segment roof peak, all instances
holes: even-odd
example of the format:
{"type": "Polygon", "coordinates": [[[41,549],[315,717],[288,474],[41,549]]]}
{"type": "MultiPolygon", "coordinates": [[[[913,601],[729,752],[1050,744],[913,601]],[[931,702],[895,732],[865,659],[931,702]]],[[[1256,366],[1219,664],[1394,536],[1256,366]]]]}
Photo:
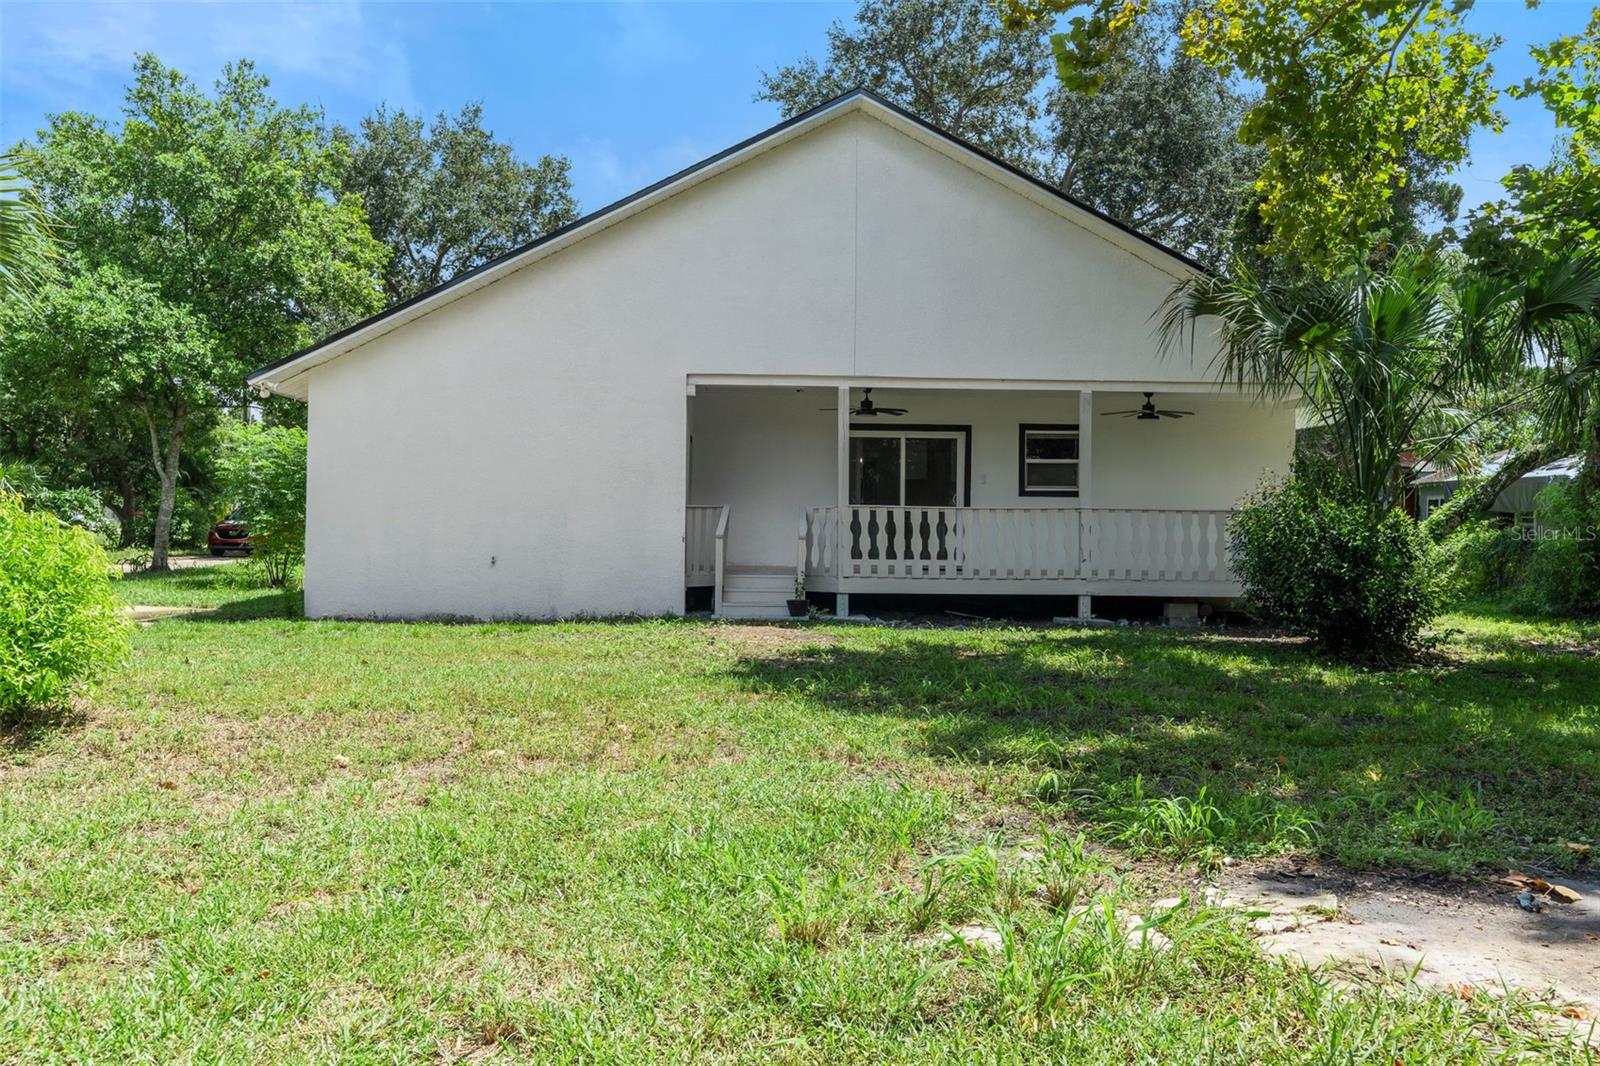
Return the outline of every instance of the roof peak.
{"type": "Polygon", "coordinates": [[[597,223],[649,205],[660,194],[770,142],[805,127],[819,125],[855,107],[867,104],[907,123],[1115,229],[1192,270],[1207,272],[1207,268],[1186,254],[1168,246],[1029,173],[917,115],[866,86],[857,86],[812,108],[796,114],[713,155],[435,286],[324,338],[280,360],[253,371],[245,380],[263,392],[276,391],[283,382],[319,363],[351,349],[380,335],[362,336],[388,323],[391,329],[425,313],[428,306],[452,290],[461,295],[509,270],[516,262],[541,249],[552,250],[576,239],[597,223]]]}

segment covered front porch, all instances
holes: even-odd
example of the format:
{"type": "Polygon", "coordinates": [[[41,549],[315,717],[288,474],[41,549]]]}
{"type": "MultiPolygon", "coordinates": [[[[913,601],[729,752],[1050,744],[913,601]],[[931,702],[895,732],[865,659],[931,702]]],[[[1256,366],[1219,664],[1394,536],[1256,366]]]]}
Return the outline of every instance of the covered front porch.
{"type": "Polygon", "coordinates": [[[839,615],[850,612],[850,595],[1007,596],[1076,596],[1079,615],[1090,616],[1095,595],[1197,601],[1235,598],[1241,590],[1228,562],[1227,517],[1234,502],[1288,455],[1293,433],[1292,410],[1269,408],[1193,386],[1128,383],[1111,388],[1055,383],[815,382],[799,379],[752,382],[690,379],[685,586],[708,590],[715,613],[731,617],[781,617],[798,581],[807,593],[833,594],[839,615]]]}

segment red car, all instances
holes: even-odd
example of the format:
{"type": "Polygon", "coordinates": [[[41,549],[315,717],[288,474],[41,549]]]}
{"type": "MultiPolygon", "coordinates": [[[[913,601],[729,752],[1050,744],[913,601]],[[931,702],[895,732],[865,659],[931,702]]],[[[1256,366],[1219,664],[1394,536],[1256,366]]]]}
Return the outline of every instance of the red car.
{"type": "Polygon", "coordinates": [[[237,552],[247,555],[251,554],[252,548],[247,529],[244,523],[230,517],[213,525],[208,534],[208,546],[211,556],[221,556],[229,552],[237,552]]]}

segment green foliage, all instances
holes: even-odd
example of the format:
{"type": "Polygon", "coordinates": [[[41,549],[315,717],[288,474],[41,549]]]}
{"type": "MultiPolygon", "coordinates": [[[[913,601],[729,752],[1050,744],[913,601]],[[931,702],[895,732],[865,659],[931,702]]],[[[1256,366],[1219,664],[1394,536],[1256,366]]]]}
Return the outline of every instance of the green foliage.
{"type": "Polygon", "coordinates": [[[49,512],[25,509],[18,495],[0,490],[0,714],[57,704],[103,675],[126,654],[127,638],[118,603],[110,590],[110,569],[104,553],[87,532],[65,525],[49,512]]]}
{"type": "Polygon", "coordinates": [[[1536,500],[1537,526],[1528,533],[1535,539],[1525,578],[1518,590],[1517,605],[1522,609],[1549,615],[1592,615],[1600,612],[1600,493],[1591,492],[1581,478],[1547,486],[1536,500]]]}
{"type": "Polygon", "coordinates": [[[1458,164],[1466,158],[1470,135],[1480,127],[1502,128],[1488,58],[1499,40],[1467,32],[1461,27],[1460,8],[1448,0],[1383,0],[1353,5],[1344,0],[1214,0],[1192,12],[1184,28],[1185,45],[1192,53],[1223,70],[1263,85],[1263,96],[1244,121],[1241,139],[1267,147],[1267,161],[1256,183],[1262,218],[1273,230],[1268,250],[1285,253],[1327,272],[1366,255],[1365,238],[1391,217],[1391,201],[1411,178],[1406,159],[1412,153],[1440,164],[1458,164]]]}
{"type": "Polygon", "coordinates": [[[250,533],[254,557],[262,565],[272,586],[283,587],[304,555],[306,504],[306,431],[297,428],[238,423],[224,429],[220,465],[222,488],[250,533]]]}
{"type": "Polygon", "coordinates": [[[465,271],[574,220],[579,212],[571,193],[568,159],[546,155],[533,164],[522,162],[482,124],[482,105],[469,103],[454,117],[441,113],[427,129],[422,119],[382,107],[362,120],[358,131],[337,130],[334,136],[349,148],[339,184],[343,191],[361,197],[373,235],[391,251],[383,276],[385,297],[393,304],[430,289],[465,271]]]}
{"type": "Polygon", "coordinates": [[[29,509],[49,512],[64,522],[87,530],[102,544],[113,544],[120,530],[116,517],[107,509],[93,489],[82,487],[52,487],[36,468],[29,464],[0,462],[0,492],[15,493],[29,509]]]}
{"type": "Polygon", "coordinates": [[[0,307],[26,302],[37,288],[54,269],[59,256],[52,219],[48,210],[21,173],[20,157],[15,153],[0,153],[0,307]]]}
{"type": "Polygon", "coordinates": [[[1481,241],[1509,240],[1545,254],[1557,254],[1584,247],[1593,248],[1600,239],[1600,8],[1594,8],[1585,31],[1529,49],[1539,66],[1537,74],[1509,90],[1512,96],[1542,100],[1563,137],[1549,162],[1535,166],[1518,166],[1502,179],[1511,200],[1489,205],[1482,212],[1480,232],[1473,235],[1481,241]]]}
{"type": "Polygon", "coordinates": [[[1160,327],[1163,349],[1191,348],[1200,330],[1215,331],[1219,349],[1214,366],[1220,380],[1270,399],[1298,396],[1324,430],[1338,470],[1374,514],[1395,504],[1401,492],[1399,457],[1404,450],[1430,448],[1460,432],[1450,403],[1461,390],[1500,374],[1507,358],[1502,344],[1470,346],[1459,341],[1467,329],[1454,278],[1429,255],[1407,251],[1382,272],[1362,265],[1330,280],[1296,283],[1265,280],[1241,264],[1233,276],[1198,276],[1179,285],[1167,299],[1160,327]]]}
{"type": "Polygon", "coordinates": [[[149,457],[163,485],[152,542],[164,566],[184,436],[210,415],[216,396],[215,383],[233,362],[201,321],[185,305],[162,298],[153,284],[110,265],[64,277],[41,293],[29,314],[14,316],[3,342],[5,372],[11,381],[49,393],[60,407],[84,419],[95,419],[97,411],[129,412],[142,421],[149,457]]]}
{"type": "Polygon", "coordinates": [[[1048,51],[1035,33],[1006,31],[988,0],[862,0],[852,28],[836,22],[828,30],[828,55],[824,63],[809,57],[762,76],[757,99],[777,102],[786,116],[802,113],[850,90],[864,86],[900,104],[922,118],[1020,167],[1034,167],[1042,142],[1035,125],[1041,113],[1036,89],[1048,70],[1048,51]]]}
{"type": "Polygon", "coordinates": [[[1240,143],[1237,133],[1251,99],[1219,71],[1170,45],[1181,17],[1179,5],[1163,4],[1120,38],[1103,68],[1098,89],[1090,94],[1059,85],[1047,98],[1048,156],[1040,172],[1064,191],[1152,237],[1216,267],[1222,264],[1234,239],[1233,228],[1264,158],[1260,148],[1240,143]]]}
{"type": "Polygon", "coordinates": [[[1230,527],[1234,564],[1250,608],[1264,619],[1308,634],[1324,651],[1344,659],[1393,663],[1418,647],[1422,630],[1437,613],[1440,597],[1431,541],[1411,519],[1397,509],[1374,513],[1365,501],[1330,484],[1324,488],[1299,473],[1280,484],[1268,484],[1235,515],[1230,527]]]}
{"type": "Polygon", "coordinates": [[[1132,782],[1094,800],[1114,842],[1136,853],[1161,853],[1180,860],[1194,859],[1205,865],[1213,865],[1225,855],[1247,855],[1307,848],[1314,842],[1315,824],[1304,812],[1273,800],[1270,796],[1241,796],[1222,803],[1202,784],[1194,796],[1147,796],[1142,776],[1136,775],[1132,782]]]}
{"type": "Polygon", "coordinates": [[[246,373],[383,304],[377,276],[388,255],[367,229],[360,198],[338,188],[345,149],[330,140],[313,108],[281,108],[267,93],[268,82],[247,61],[228,66],[210,94],[146,54],[125,94],[121,126],[76,111],[55,115],[24,163],[24,172],[73,239],[74,259],[50,320],[71,327],[68,340],[53,341],[48,325],[35,323],[33,368],[65,388],[75,377],[93,402],[72,405],[79,419],[95,411],[135,411],[161,486],[153,534],[153,565],[165,567],[175,497],[189,433],[244,402],[246,373]]]}
{"type": "MultiPolygon", "coordinates": [[[[1401,198],[1419,168],[1428,175],[1465,160],[1470,135],[1479,128],[1502,128],[1488,59],[1499,40],[1463,30],[1460,5],[1447,0],[1376,0],[1356,5],[1343,0],[1209,0],[1189,8],[1182,32],[1184,50],[1224,74],[1261,86],[1262,95],[1245,116],[1240,139],[1265,150],[1265,161],[1255,184],[1267,251],[1285,255],[1326,275],[1367,257],[1377,236],[1392,225],[1401,198]]],[[[1107,81],[1121,37],[1138,28],[1146,5],[1138,0],[1095,0],[1053,39],[1059,77],[1071,89],[1094,91],[1107,81]]],[[[1004,0],[1005,22],[1014,27],[1045,26],[1058,14],[1080,7],[1076,0],[1004,0]]]]}
{"type": "Polygon", "coordinates": [[[300,348],[328,327],[377,310],[382,302],[375,279],[387,255],[367,229],[360,199],[338,189],[344,149],[329,140],[315,109],[281,107],[267,94],[268,82],[248,61],[227,66],[209,94],[152,55],[141,55],[125,95],[121,127],[113,129],[102,119],[73,111],[53,116],[24,168],[73,239],[75,256],[85,268],[114,264],[202,322],[216,343],[219,374],[203,382],[222,397],[243,398],[243,372],[300,348]]]}
{"type": "Polygon", "coordinates": [[[1483,807],[1480,796],[1473,790],[1463,789],[1456,798],[1436,793],[1426,793],[1417,797],[1411,807],[1395,812],[1390,819],[1391,830],[1400,842],[1438,851],[1456,850],[1481,845],[1497,827],[1495,813],[1483,807]]]}
{"type": "Polygon", "coordinates": [[[1503,527],[1491,518],[1465,522],[1438,545],[1441,586],[1450,599],[1460,601],[1503,593],[1522,581],[1534,544],[1523,530],[1503,527]]]}

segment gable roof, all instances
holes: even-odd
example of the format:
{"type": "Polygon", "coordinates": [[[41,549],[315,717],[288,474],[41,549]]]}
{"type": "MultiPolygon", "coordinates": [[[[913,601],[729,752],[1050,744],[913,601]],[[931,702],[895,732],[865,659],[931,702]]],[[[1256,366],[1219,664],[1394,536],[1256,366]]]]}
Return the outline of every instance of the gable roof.
{"type": "Polygon", "coordinates": [[[612,203],[337,332],[285,358],[255,370],[246,379],[250,387],[280,393],[286,383],[322,363],[361,346],[425,314],[651,206],[680,191],[844,115],[863,111],[940,148],[953,158],[1004,180],[1032,198],[1112,231],[1130,251],[1143,250],[1161,266],[1180,277],[1209,272],[1205,265],[891,102],[868,89],[858,88],[772,127],[630,195],[612,203]]]}

